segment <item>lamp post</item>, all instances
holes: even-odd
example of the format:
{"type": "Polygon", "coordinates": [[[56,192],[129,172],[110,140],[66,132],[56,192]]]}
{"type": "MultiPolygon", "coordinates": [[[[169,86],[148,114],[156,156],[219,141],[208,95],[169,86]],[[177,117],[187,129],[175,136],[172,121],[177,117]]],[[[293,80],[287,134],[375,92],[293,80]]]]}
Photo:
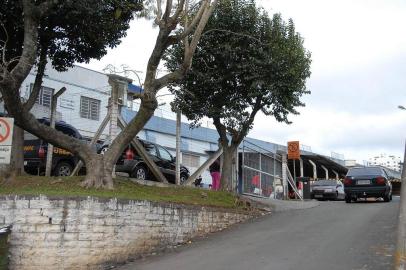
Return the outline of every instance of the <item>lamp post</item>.
{"type": "MultiPolygon", "coordinates": [[[[406,263],[406,179],[405,181],[406,173],[406,166],[403,166],[401,174],[401,185],[400,204],[398,220],[398,224],[397,239],[395,254],[395,268],[393,269],[400,270],[405,269],[406,263]]],[[[406,142],[405,147],[403,163],[405,162],[406,158],[406,142]]],[[[399,105],[398,108],[402,110],[406,110],[405,106],[399,105]]]]}

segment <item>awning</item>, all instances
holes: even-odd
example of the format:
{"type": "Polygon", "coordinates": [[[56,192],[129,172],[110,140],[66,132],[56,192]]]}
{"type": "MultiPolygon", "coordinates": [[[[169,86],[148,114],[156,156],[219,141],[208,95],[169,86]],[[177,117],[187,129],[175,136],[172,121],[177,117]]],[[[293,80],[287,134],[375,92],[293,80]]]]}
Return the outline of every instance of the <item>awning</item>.
{"type": "Polygon", "coordinates": [[[140,87],[131,83],[129,83],[128,86],[128,93],[137,94],[143,93],[145,91],[140,87]]]}

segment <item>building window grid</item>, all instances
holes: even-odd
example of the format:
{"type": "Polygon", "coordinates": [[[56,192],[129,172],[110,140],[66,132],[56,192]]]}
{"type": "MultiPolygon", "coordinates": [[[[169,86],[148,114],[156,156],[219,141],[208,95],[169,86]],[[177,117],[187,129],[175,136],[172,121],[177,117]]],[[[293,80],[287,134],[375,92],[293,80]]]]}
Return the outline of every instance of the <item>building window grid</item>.
{"type": "MultiPolygon", "coordinates": [[[[42,86],[40,90],[37,98],[36,101],[37,104],[47,107],[51,107],[52,98],[54,91],[54,89],[49,87],[42,86]]],[[[30,84],[30,92],[32,92],[33,88],[33,84],[30,84]]]]}
{"type": "Polygon", "coordinates": [[[100,105],[101,101],[99,100],[83,96],[81,96],[80,109],[80,117],[85,118],[93,120],[99,120],[100,112],[100,105]]]}

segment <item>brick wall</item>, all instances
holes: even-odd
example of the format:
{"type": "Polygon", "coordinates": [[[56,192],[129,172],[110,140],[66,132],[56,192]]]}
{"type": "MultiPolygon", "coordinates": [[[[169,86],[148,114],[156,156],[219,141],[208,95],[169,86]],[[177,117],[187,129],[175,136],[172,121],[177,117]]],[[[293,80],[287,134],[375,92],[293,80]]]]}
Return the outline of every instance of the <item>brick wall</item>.
{"type": "Polygon", "coordinates": [[[42,197],[2,196],[0,200],[0,224],[13,224],[12,232],[10,236],[10,270],[39,269],[43,270],[52,269],[101,269],[103,264],[124,261],[131,257],[161,249],[185,242],[195,236],[224,229],[230,225],[249,219],[249,215],[228,210],[222,209],[140,201],[109,199],[96,199],[90,197],[86,199],[63,199],[42,197]]]}

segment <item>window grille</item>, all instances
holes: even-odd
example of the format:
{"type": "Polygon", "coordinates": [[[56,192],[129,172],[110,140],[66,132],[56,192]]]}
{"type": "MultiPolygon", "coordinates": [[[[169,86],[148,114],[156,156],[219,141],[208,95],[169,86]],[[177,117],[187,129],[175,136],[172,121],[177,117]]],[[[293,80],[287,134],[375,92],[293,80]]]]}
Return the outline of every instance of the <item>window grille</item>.
{"type": "Polygon", "coordinates": [[[200,157],[195,155],[185,154],[187,153],[182,153],[182,163],[184,166],[198,168],[200,165],[200,157]]]}
{"type": "Polygon", "coordinates": [[[100,100],[89,98],[90,97],[81,96],[80,111],[80,117],[85,118],[93,120],[99,120],[100,112],[100,100]]]}
{"type": "MultiPolygon", "coordinates": [[[[39,94],[36,100],[37,105],[38,104],[46,107],[50,107],[51,105],[52,97],[54,92],[54,88],[44,87],[45,86],[41,87],[39,94]]],[[[33,86],[33,84],[31,84],[30,87],[30,92],[32,92],[33,86]]]]}

